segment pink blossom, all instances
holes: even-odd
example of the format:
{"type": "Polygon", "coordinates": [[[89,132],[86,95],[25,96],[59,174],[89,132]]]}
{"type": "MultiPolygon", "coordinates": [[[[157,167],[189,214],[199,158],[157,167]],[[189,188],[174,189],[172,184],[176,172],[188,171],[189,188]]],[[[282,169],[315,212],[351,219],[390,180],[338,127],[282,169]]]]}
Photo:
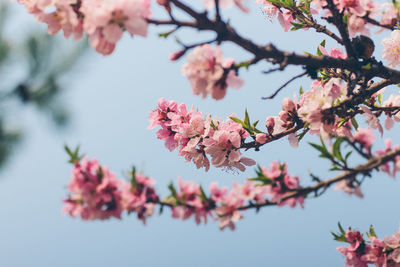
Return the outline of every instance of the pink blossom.
{"type": "Polygon", "coordinates": [[[358,142],[363,148],[368,154],[369,152],[369,150],[376,139],[376,136],[373,134],[371,129],[370,128],[364,129],[359,128],[355,134],[353,135],[354,141],[358,142]]]}
{"type": "Polygon", "coordinates": [[[279,11],[280,13],[279,9],[270,2],[265,0],[256,0],[255,4],[263,4],[263,10],[269,19],[271,20],[276,17],[279,11]]]}
{"type": "Polygon", "coordinates": [[[400,65],[400,30],[395,30],[391,33],[390,37],[383,39],[382,43],[384,47],[382,54],[382,57],[387,60],[387,64],[394,67],[400,65]]]}
{"type": "Polygon", "coordinates": [[[266,143],[268,139],[266,134],[264,133],[260,133],[256,135],[256,141],[261,144],[265,144],[266,143]]]}
{"type": "Polygon", "coordinates": [[[278,20],[285,32],[287,32],[292,26],[291,22],[294,21],[293,15],[292,14],[290,10],[284,10],[283,12],[279,12],[278,15],[278,20]]]}
{"type": "Polygon", "coordinates": [[[153,187],[154,183],[155,183],[153,179],[145,176],[141,174],[135,174],[135,183],[124,183],[122,190],[122,204],[125,210],[129,212],[136,212],[139,219],[145,223],[147,217],[150,217],[153,213],[154,209],[154,205],[158,202],[159,198],[155,191],[153,187]]]}
{"type": "Polygon", "coordinates": [[[230,119],[223,121],[217,118],[212,120],[210,116],[203,117],[202,112],[193,112],[193,106],[189,111],[185,104],[178,104],[173,101],[167,101],[161,98],[158,103],[158,108],[150,112],[149,118],[150,122],[149,128],[153,128],[158,125],[162,128],[156,133],[158,138],[165,141],[165,146],[171,151],[179,148],[179,155],[184,157],[187,162],[192,161],[195,163],[197,168],[205,167],[207,172],[210,166],[210,162],[207,156],[211,156],[211,164],[218,167],[236,168],[244,172],[246,166],[251,166],[255,164],[254,160],[241,156],[240,148],[245,139],[249,135],[245,129],[239,124],[230,119]]]}
{"type": "Polygon", "coordinates": [[[344,51],[343,53],[339,48],[331,48],[330,53],[330,55],[327,51],[322,45],[319,45],[319,49],[324,56],[329,56],[335,58],[347,59],[347,55],[344,51]]]}
{"type": "Polygon", "coordinates": [[[218,120],[213,122],[213,124],[218,126],[208,138],[204,138],[203,145],[205,146],[204,151],[212,157],[211,163],[217,167],[225,167],[230,168],[234,167],[244,172],[246,166],[252,166],[256,162],[248,158],[241,157],[241,153],[239,150],[243,140],[248,136],[248,133],[243,129],[241,125],[232,121],[228,121],[224,122],[218,120]]]}
{"type": "Polygon", "coordinates": [[[361,260],[362,260],[370,264],[375,264],[375,266],[380,267],[386,266],[386,261],[385,246],[384,242],[375,237],[371,236],[369,238],[372,244],[367,244],[365,247],[364,251],[364,255],[361,256],[361,260]]]}
{"type": "Polygon", "coordinates": [[[114,174],[109,171],[107,167],[99,165],[96,159],[90,160],[84,157],[81,163],[76,163],[70,184],[67,186],[72,195],[65,200],[64,212],[68,212],[72,216],[81,216],[83,220],[106,219],[113,217],[120,218],[123,210],[121,193],[119,189],[121,186],[120,182],[116,180],[114,174]]]}
{"type": "Polygon", "coordinates": [[[180,178],[178,178],[179,191],[177,193],[175,197],[179,205],[172,207],[172,218],[178,218],[184,220],[189,218],[194,214],[196,223],[200,224],[202,220],[205,224],[207,221],[207,217],[211,215],[209,208],[212,202],[208,201],[204,201],[201,197],[201,190],[199,185],[193,182],[184,181],[180,178]]]}
{"type": "Polygon", "coordinates": [[[60,1],[56,3],[54,12],[48,13],[41,12],[36,14],[36,19],[47,24],[48,24],[48,34],[55,34],[61,30],[63,30],[65,38],[67,38],[72,34],[75,40],[82,38],[83,34],[83,28],[82,21],[80,20],[70,4],[71,3],[65,2],[60,1]]]}
{"type": "MultiPolygon", "coordinates": [[[[385,2],[387,3],[384,3],[379,7],[384,10],[380,20],[380,24],[385,25],[392,26],[396,23],[397,17],[396,13],[396,9],[393,4],[394,3],[385,2]]],[[[383,27],[381,31],[386,30],[383,27]]]]}
{"type": "Polygon", "coordinates": [[[311,86],[312,90],[308,91],[301,95],[297,112],[299,117],[304,121],[309,123],[310,133],[313,134],[319,134],[325,139],[332,135],[346,136],[351,137],[351,131],[345,131],[345,128],[339,126],[339,118],[335,115],[329,112],[322,113],[323,111],[333,106],[340,101],[341,102],[347,99],[347,87],[340,83],[340,79],[332,78],[324,84],[317,80],[313,82],[311,86]]]}
{"type": "Polygon", "coordinates": [[[357,33],[359,33],[363,35],[368,36],[370,35],[370,31],[365,27],[366,25],[366,21],[358,16],[356,15],[352,15],[348,17],[348,25],[349,33],[350,37],[355,37],[357,33]]]}
{"type": "Polygon", "coordinates": [[[222,205],[216,208],[215,212],[218,216],[215,220],[220,221],[220,225],[219,226],[221,230],[225,228],[225,227],[229,227],[232,231],[236,228],[234,223],[241,219],[243,217],[237,209],[243,205],[243,199],[235,193],[231,192],[229,195],[222,204],[222,205]]]}
{"type": "Polygon", "coordinates": [[[84,19],[83,26],[85,30],[89,35],[89,39],[92,46],[100,53],[106,55],[111,54],[116,44],[122,36],[124,30],[128,31],[131,35],[139,35],[145,37],[147,34],[148,23],[145,19],[150,17],[150,0],[123,0],[107,1],[87,0],[82,2],[80,10],[84,15],[84,19]]]}
{"type": "Polygon", "coordinates": [[[239,89],[243,84],[243,80],[237,76],[234,70],[229,70],[228,69],[234,64],[234,59],[224,59],[221,50],[218,45],[214,50],[209,44],[205,44],[194,49],[193,53],[189,55],[187,59],[188,61],[182,68],[182,74],[189,79],[192,85],[193,93],[196,95],[201,95],[204,99],[209,93],[214,99],[218,100],[222,99],[226,93],[227,87],[230,87],[234,89],[239,89]],[[228,71],[229,72],[225,73],[227,69],[228,71]]]}
{"type": "Polygon", "coordinates": [[[212,182],[209,187],[211,195],[211,199],[216,202],[223,202],[225,199],[227,195],[228,189],[227,187],[219,188],[218,187],[218,183],[216,182],[212,182]]]}
{"type": "Polygon", "coordinates": [[[265,176],[272,181],[272,184],[266,186],[267,190],[267,194],[272,197],[270,201],[278,204],[278,206],[282,206],[286,204],[293,208],[298,204],[303,207],[304,201],[304,197],[300,196],[289,198],[285,200],[282,200],[290,191],[299,189],[299,178],[294,176],[290,176],[287,172],[287,165],[275,161],[271,163],[270,168],[262,167],[260,168],[265,176]]]}
{"type": "Polygon", "coordinates": [[[350,195],[354,195],[353,194],[360,198],[363,198],[363,194],[359,185],[352,181],[344,180],[340,180],[342,181],[337,182],[334,189],[336,190],[340,190],[350,195]]]}
{"type": "Polygon", "coordinates": [[[364,254],[363,248],[365,247],[360,245],[365,243],[362,234],[358,231],[353,231],[349,229],[346,233],[345,236],[350,245],[349,247],[338,247],[337,249],[346,259],[345,267],[349,267],[353,266],[362,267],[368,267],[367,262],[360,257],[364,254]]]}
{"type": "MultiPolygon", "coordinates": [[[[389,110],[387,113],[386,111],[385,127],[388,131],[389,130],[394,127],[394,121],[398,122],[400,121],[400,113],[398,112],[393,115],[392,114],[389,110]]],[[[384,107],[400,107],[400,95],[390,95],[390,96],[383,104],[384,107]]]]}
{"type": "Polygon", "coordinates": [[[363,112],[363,115],[366,117],[367,121],[367,122],[372,129],[378,129],[382,136],[383,134],[383,129],[379,121],[379,120],[376,115],[372,113],[372,111],[365,106],[360,106],[360,108],[363,112]]]}

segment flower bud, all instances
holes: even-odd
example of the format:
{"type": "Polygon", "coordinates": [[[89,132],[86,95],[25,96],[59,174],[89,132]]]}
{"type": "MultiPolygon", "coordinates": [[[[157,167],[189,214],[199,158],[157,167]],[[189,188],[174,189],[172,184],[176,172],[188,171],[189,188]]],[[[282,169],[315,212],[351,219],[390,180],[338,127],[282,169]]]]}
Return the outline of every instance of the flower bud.
{"type": "Polygon", "coordinates": [[[287,111],[291,111],[295,110],[295,103],[291,100],[293,99],[288,98],[285,98],[282,103],[282,106],[283,110],[287,111]]]}
{"type": "Polygon", "coordinates": [[[268,117],[266,121],[266,126],[269,133],[270,134],[272,134],[274,130],[275,123],[275,119],[272,117],[268,117]]]}
{"type": "Polygon", "coordinates": [[[175,61],[177,60],[185,54],[186,52],[185,50],[181,50],[176,52],[171,53],[169,58],[171,61],[175,61]]]}
{"type": "Polygon", "coordinates": [[[157,0],[157,3],[162,6],[168,6],[169,4],[169,0],[157,0]]]}
{"type": "Polygon", "coordinates": [[[260,143],[261,144],[265,144],[267,140],[267,135],[264,133],[260,133],[256,135],[256,142],[260,143]]]}

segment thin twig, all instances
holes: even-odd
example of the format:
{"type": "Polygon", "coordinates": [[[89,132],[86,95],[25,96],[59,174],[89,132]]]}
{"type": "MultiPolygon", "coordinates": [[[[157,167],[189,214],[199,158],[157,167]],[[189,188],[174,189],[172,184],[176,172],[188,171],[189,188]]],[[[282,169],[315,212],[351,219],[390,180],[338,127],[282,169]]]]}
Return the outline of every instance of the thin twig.
{"type": "Polygon", "coordinates": [[[304,72],[300,74],[295,76],[289,80],[280,87],[271,95],[267,97],[262,97],[263,100],[272,99],[284,88],[292,82],[297,79],[302,77],[307,74],[307,71],[304,72]]]}

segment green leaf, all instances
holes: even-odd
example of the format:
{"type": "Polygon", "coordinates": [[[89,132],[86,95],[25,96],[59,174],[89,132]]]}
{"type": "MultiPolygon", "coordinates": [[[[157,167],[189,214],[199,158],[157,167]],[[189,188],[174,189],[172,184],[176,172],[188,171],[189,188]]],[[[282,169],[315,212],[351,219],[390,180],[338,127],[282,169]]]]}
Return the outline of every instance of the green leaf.
{"type": "Polygon", "coordinates": [[[343,162],[344,160],[341,154],[340,147],[341,144],[343,140],[342,138],[337,138],[333,145],[333,154],[338,160],[343,162]]]}
{"type": "Polygon", "coordinates": [[[341,119],[341,120],[338,125],[338,128],[342,127],[346,122],[348,122],[349,119],[347,118],[345,119],[341,119]]]}
{"type": "Polygon", "coordinates": [[[304,137],[308,131],[309,130],[303,130],[303,132],[297,135],[298,141],[300,142],[304,137]]]}
{"type": "Polygon", "coordinates": [[[289,30],[291,31],[295,31],[306,27],[306,25],[301,23],[297,23],[291,22],[291,23],[293,27],[289,30]]]}
{"type": "Polygon", "coordinates": [[[345,242],[348,243],[347,239],[346,237],[342,235],[338,235],[333,232],[330,233],[334,236],[334,240],[341,242],[345,242]]]}
{"type": "Polygon", "coordinates": [[[250,119],[246,108],[245,110],[245,114],[244,125],[249,128],[251,127],[250,123],[250,119]]]}
{"type": "Polygon", "coordinates": [[[175,31],[167,31],[169,32],[159,33],[158,36],[162,38],[166,38],[173,32],[175,31]]]}
{"type": "Polygon", "coordinates": [[[343,228],[340,223],[339,221],[338,223],[338,227],[342,235],[345,235],[345,232],[343,228]]]}
{"type": "Polygon", "coordinates": [[[346,13],[343,17],[343,24],[344,22],[347,26],[348,22],[348,16],[346,13]]]}
{"type": "Polygon", "coordinates": [[[238,68],[245,67],[247,70],[251,64],[251,62],[249,61],[244,61],[246,62],[242,62],[238,64],[236,64],[237,69],[238,68]]]}
{"type": "Polygon", "coordinates": [[[363,66],[362,65],[362,69],[367,70],[371,69],[371,64],[369,63],[367,64],[363,66]]]}
{"type": "Polygon", "coordinates": [[[272,0],[268,1],[270,2],[277,5],[281,5],[281,1],[279,0],[272,0]]]}
{"type": "Polygon", "coordinates": [[[377,96],[379,104],[382,105],[382,98],[383,98],[382,94],[380,94],[377,96]]]}
{"type": "Polygon", "coordinates": [[[237,123],[242,125],[243,126],[244,126],[244,122],[239,119],[235,117],[230,117],[231,120],[237,123]]]}
{"type": "Polygon", "coordinates": [[[310,145],[316,149],[321,153],[319,157],[326,158],[330,159],[332,157],[330,153],[322,146],[318,145],[314,143],[309,142],[310,145]]]}
{"type": "Polygon", "coordinates": [[[104,176],[103,170],[101,166],[99,166],[99,168],[96,173],[97,178],[99,182],[101,182],[104,176]]]}
{"type": "Polygon", "coordinates": [[[304,91],[302,86],[301,85],[299,92],[300,97],[302,94],[304,94],[304,91]]]}
{"type": "Polygon", "coordinates": [[[345,156],[345,159],[346,163],[349,157],[352,153],[354,151],[349,151],[345,156]]]}
{"type": "MultiPolygon", "coordinates": [[[[318,45],[317,50],[317,56],[323,56],[322,52],[320,50],[318,45]]],[[[320,46],[325,47],[326,43],[326,40],[323,40],[320,44],[320,46]]]]}
{"type": "Polygon", "coordinates": [[[176,190],[172,182],[168,185],[168,189],[170,190],[172,196],[176,199],[177,194],[176,191],[176,190]]]}
{"type": "Polygon", "coordinates": [[[376,233],[372,225],[371,225],[369,230],[369,234],[368,232],[367,235],[369,237],[373,236],[371,237],[377,237],[376,233]]]}
{"type": "Polygon", "coordinates": [[[73,164],[77,163],[81,160],[82,156],[79,155],[79,144],[73,151],[66,145],[64,145],[64,148],[67,153],[68,154],[70,158],[68,162],[73,164]]]}
{"type": "Polygon", "coordinates": [[[214,124],[213,120],[211,120],[210,125],[213,129],[214,131],[218,129],[216,125],[214,124]]]}
{"type": "Polygon", "coordinates": [[[351,119],[352,124],[357,132],[358,128],[359,127],[357,122],[355,118],[354,117],[352,118],[351,119]]]}
{"type": "Polygon", "coordinates": [[[136,169],[133,165],[131,172],[131,181],[130,181],[131,183],[132,189],[135,189],[137,185],[136,176],[136,169]]]}
{"type": "Polygon", "coordinates": [[[208,202],[209,200],[207,196],[204,191],[203,187],[201,185],[200,187],[200,196],[202,200],[202,202],[208,202]]]}

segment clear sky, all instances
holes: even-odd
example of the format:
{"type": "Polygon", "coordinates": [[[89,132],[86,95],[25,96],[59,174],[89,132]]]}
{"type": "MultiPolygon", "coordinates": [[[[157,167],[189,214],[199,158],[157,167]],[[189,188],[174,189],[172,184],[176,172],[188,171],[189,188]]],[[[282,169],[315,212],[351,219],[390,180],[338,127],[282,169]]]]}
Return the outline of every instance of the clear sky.
{"type": "MultiPolygon", "coordinates": [[[[155,214],[144,227],[134,216],[106,221],[84,221],[61,215],[62,201],[67,195],[66,187],[71,176],[71,167],[63,150],[63,144],[80,145],[82,150],[106,165],[121,179],[134,163],[146,175],[156,178],[158,191],[166,194],[166,185],[178,177],[199,182],[206,187],[214,180],[227,186],[234,180],[240,182],[254,174],[252,167],[242,174],[229,173],[213,168],[207,173],[184,161],[176,152],[169,152],[155,135],[155,130],[146,130],[148,112],[155,107],[158,98],[162,97],[195,106],[201,111],[224,118],[233,112],[243,117],[245,107],[249,110],[252,119],[264,122],[266,117],[279,112],[281,99],[299,91],[300,84],[309,89],[310,80],[305,78],[287,87],[275,101],[262,101],[261,97],[269,94],[292,76],[302,72],[300,68],[290,67],[287,72],[264,75],[260,72],[271,67],[262,63],[248,71],[241,70],[240,75],[246,82],[242,89],[229,91],[225,99],[218,102],[209,98],[204,100],[192,94],[190,84],[179,72],[184,60],[172,64],[168,59],[169,54],[179,48],[172,39],[166,41],[155,36],[163,29],[151,27],[148,39],[125,37],[112,56],[104,57],[90,51],[82,60],[75,72],[63,81],[68,90],[63,96],[71,113],[72,123],[64,132],[56,131],[46,119],[34,115],[33,108],[26,108],[18,118],[26,131],[26,140],[18,149],[8,165],[0,174],[0,267],[134,266],[143,267],[231,266],[344,266],[344,260],[335,248],[340,244],[332,240],[330,230],[336,231],[338,220],[345,226],[351,225],[363,231],[373,224],[379,236],[390,235],[398,229],[399,217],[400,183],[383,174],[376,174],[363,185],[364,200],[357,199],[331,189],[319,199],[306,199],[305,209],[266,207],[258,215],[253,211],[245,212],[235,231],[220,231],[216,222],[211,221],[206,225],[197,226],[193,220],[183,221],[172,219],[168,210],[161,215],[155,214]]],[[[314,51],[324,37],[311,30],[284,34],[277,22],[271,24],[256,6],[250,16],[232,10],[225,14],[231,18],[234,26],[247,36],[261,43],[271,42],[282,48],[292,51],[314,51]]],[[[290,174],[299,175],[304,186],[310,183],[309,170],[321,177],[328,178],[336,175],[327,171],[329,164],[317,158],[317,153],[310,148],[306,141],[318,142],[318,137],[312,136],[303,141],[298,149],[292,149],[285,139],[266,146],[259,152],[245,153],[267,167],[272,160],[287,161],[290,174]]],[[[230,45],[223,45],[224,56],[247,60],[249,55],[230,45]]],[[[184,30],[179,37],[189,43],[206,35],[184,30]]],[[[398,125],[394,131],[385,133],[384,137],[392,136],[394,143],[400,143],[398,125]]],[[[37,24],[31,16],[19,11],[18,16],[29,24],[37,24]]],[[[382,144],[382,139],[378,138],[377,144],[382,144]]],[[[377,55],[380,50],[378,41],[377,55]]]]}

